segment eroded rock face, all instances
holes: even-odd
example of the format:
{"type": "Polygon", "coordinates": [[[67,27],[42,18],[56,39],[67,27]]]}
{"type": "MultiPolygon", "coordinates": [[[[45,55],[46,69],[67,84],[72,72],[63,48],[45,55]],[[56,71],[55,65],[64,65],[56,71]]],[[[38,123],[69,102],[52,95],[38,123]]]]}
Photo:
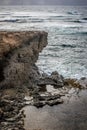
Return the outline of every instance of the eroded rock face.
{"type": "Polygon", "coordinates": [[[38,68],[35,64],[38,58],[39,52],[41,52],[43,48],[47,45],[47,33],[45,32],[34,31],[32,32],[28,31],[30,32],[0,32],[0,130],[14,129],[17,130],[24,130],[23,125],[24,127],[24,119],[23,121],[24,116],[23,111],[21,114],[20,110],[25,106],[24,97],[25,97],[24,93],[25,89],[30,90],[29,88],[33,89],[33,87],[36,87],[36,82],[40,75],[38,68]]]}
{"type": "Polygon", "coordinates": [[[20,86],[24,84],[28,85],[29,88],[30,86],[31,88],[32,82],[36,82],[34,81],[37,77],[38,78],[39,73],[37,67],[35,66],[35,62],[36,62],[38,58],[39,52],[41,52],[44,46],[45,47],[47,44],[47,34],[46,32],[32,31],[34,32],[31,31],[27,32],[0,32],[0,87],[2,88],[7,87],[16,87],[20,86]]]}
{"type": "Polygon", "coordinates": [[[45,105],[49,105],[51,106],[63,103],[64,102],[68,102],[71,97],[74,96],[78,95],[79,91],[83,88],[87,88],[87,78],[81,78],[80,80],[74,79],[64,79],[64,77],[60,75],[57,71],[52,72],[50,76],[44,73],[42,74],[39,73],[38,68],[35,64],[38,58],[39,52],[41,52],[43,48],[47,45],[47,33],[45,32],[33,31],[30,32],[0,32],[0,130],[14,129],[17,130],[24,130],[24,115],[23,111],[19,111],[26,105],[32,105],[38,107],[42,107],[45,105]],[[26,95],[27,93],[27,97],[26,99],[26,95]]]}

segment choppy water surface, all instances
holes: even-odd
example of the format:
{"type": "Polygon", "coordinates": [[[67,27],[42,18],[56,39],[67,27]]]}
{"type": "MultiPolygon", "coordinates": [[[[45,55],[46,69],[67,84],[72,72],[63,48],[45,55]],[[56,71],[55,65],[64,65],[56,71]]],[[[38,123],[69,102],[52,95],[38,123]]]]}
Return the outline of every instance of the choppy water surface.
{"type": "Polygon", "coordinates": [[[87,77],[87,7],[85,6],[76,7],[70,6],[72,7],[66,6],[39,6],[41,7],[35,6],[14,6],[9,7],[3,6],[5,7],[0,7],[0,30],[43,30],[48,32],[48,45],[40,55],[39,59],[37,63],[38,66],[41,71],[45,71],[46,73],[50,73],[55,70],[56,70],[61,74],[66,77],[74,77],[79,78],[84,76],[87,77]]]}
{"type": "Polygon", "coordinates": [[[52,107],[46,106],[43,108],[37,109],[37,108],[32,106],[28,106],[24,108],[26,116],[25,121],[25,126],[26,130],[87,130],[87,90],[82,90],[77,97],[73,96],[72,97],[69,102],[70,103],[66,104],[65,103],[61,105],[59,105],[52,107]]]}

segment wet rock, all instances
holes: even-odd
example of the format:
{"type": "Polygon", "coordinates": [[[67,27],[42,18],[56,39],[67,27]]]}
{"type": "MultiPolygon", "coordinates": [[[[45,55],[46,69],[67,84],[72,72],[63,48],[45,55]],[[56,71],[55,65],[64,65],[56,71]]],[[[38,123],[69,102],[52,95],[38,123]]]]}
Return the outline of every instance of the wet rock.
{"type": "Polygon", "coordinates": [[[62,96],[58,95],[49,95],[45,96],[47,95],[42,96],[38,94],[36,94],[38,95],[33,98],[33,102],[31,103],[32,105],[38,107],[36,108],[42,107],[47,104],[48,105],[52,106],[55,105],[62,103],[63,103],[63,100],[59,98],[62,96]]]}
{"type": "Polygon", "coordinates": [[[79,88],[80,90],[82,86],[81,85],[78,81],[77,83],[77,79],[72,79],[68,78],[70,79],[65,79],[64,81],[64,85],[70,87],[79,88]]]}
{"type": "Polygon", "coordinates": [[[34,101],[32,105],[38,107],[36,108],[40,108],[44,106],[45,104],[45,102],[39,101],[34,101]]]}
{"type": "Polygon", "coordinates": [[[48,101],[53,100],[60,98],[60,95],[49,95],[51,96],[47,95],[49,96],[42,96],[41,99],[42,100],[48,101]]]}
{"type": "Polygon", "coordinates": [[[46,87],[46,85],[52,85],[56,88],[63,87],[64,83],[64,79],[63,76],[59,75],[57,71],[54,71],[54,73],[53,71],[51,75],[45,75],[39,79],[38,83],[36,84],[39,86],[44,87],[42,86],[46,87]]]}
{"type": "Polygon", "coordinates": [[[84,77],[82,78],[81,79],[76,81],[79,85],[80,83],[81,88],[85,88],[86,90],[87,86],[87,78],[84,77]]]}
{"type": "Polygon", "coordinates": [[[51,100],[46,102],[47,105],[51,106],[61,104],[63,103],[63,100],[61,99],[57,99],[55,100],[51,100]]]}
{"type": "Polygon", "coordinates": [[[64,82],[65,85],[68,86],[81,89],[83,88],[87,88],[87,78],[86,77],[82,77],[82,78],[78,80],[76,79],[72,79],[68,78],[70,79],[65,79],[64,82]]]}
{"type": "MultiPolygon", "coordinates": [[[[58,84],[58,86],[63,87],[64,84],[64,79],[63,76],[58,73],[57,71],[55,71],[51,73],[51,77],[53,81],[55,81],[58,84]]],[[[57,85],[56,85],[57,86],[57,85]]]]}

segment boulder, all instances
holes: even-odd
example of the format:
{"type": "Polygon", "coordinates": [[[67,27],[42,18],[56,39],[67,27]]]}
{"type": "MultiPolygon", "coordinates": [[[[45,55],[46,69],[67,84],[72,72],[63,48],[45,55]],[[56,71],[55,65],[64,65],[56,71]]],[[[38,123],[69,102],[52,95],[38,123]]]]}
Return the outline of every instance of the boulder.
{"type": "Polygon", "coordinates": [[[46,85],[52,85],[56,88],[63,87],[64,85],[64,80],[63,76],[59,75],[60,74],[56,71],[55,71],[50,74],[52,75],[45,75],[41,77],[40,78],[38,81],[37,85],[40,86],[45,86],[46,88],[46,85]]]}

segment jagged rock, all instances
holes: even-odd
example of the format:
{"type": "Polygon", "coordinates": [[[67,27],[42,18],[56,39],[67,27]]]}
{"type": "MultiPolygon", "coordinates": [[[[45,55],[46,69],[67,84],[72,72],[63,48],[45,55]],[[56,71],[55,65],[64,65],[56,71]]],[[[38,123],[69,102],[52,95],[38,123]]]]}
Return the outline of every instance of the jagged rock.
{"type": "Polygon", "coordinates": [[[61,104],[63,103],[63,100],[61,99],[57,99],[55,100],[51,100],[46,102],[47,105],[51,106],[61,104]]]}
{"type": "Polygon", "coordinates": [[[56,88],[63,87],[64,83],[64,79],[63,76],[59,75],[60,74],[56,71],[54,71],[54,73],[53,71],[51,75],[45,75],[39,79],[38,84],[37,82],[38,86],[42,86],[40,87],[45,86],[46,88],[46,85],[52,85],[56,88]]]}
{"type": "MultiPolygon", "coordinates": [[[[0,129],[5,130],[9,129],[20,130],[18,129],[24,130],[23,125],[23,112],[19,115],[21,108],[27,103],[24,103],[24,91],[23,91],[26,87],[31,95],[28,96],[32,96],[32,101],[28,104],[38,107],[42,107],[47,104],[51,106],[63,103],[61,96],[57,90],[57,95],[50,93],[49,94],[46,90],[46,86],[49,85],[53,85],[54,88],[58,89],[62,89],[64,88],[63,93],[65,93],[61,95],[63,95],[66,93],[73,94],[72,89],[69,91],[70,88],[75,87],[79,88],[84,87],[82,88],[87,88],[87,79],[83,78],[79,80],[74,79],[70,79],[64,80],[63,76],[59,75],[58,72],[54,71],[51,75],[44,74],[44,73],[41,75],[38,70],[38,68],[35,64],[38,58],[39,53],[47,44],[47,34],[46,32],[32,31],[27,32],[0,32],[0,89],[2,94],[0,94],[0,120],[4,119],[4,122],[0,122],[1,124],[0,129]],[[5,97],[2,92],[5,89],[9,89],[7,88],[12,88],[12,89],[16,88],[16,91],[13,92],[17,94],[10,96],[7,94],[5,97]],[[47,93],[40,93],[41,91],[47,93]],[[42,97],[41,94],[45,94],[42,97]],[[65,87],[68,86],[67,90],[65,87]]],[[[63,91],[61,90],[60,94],[63,91]]]]}
{"type": "Polygon", "coordinates": [[[24,84],[29,87],[32,87],[32,83],[37,81],[38,78],[40,74],[39,73],[38,69],[35,64],[36,60],[37,61],[39,53],[47,44],[47,34],[46,32],[32,31],[25,31],[23,32],[0,32],[0,82],[0,88],[16,87],[21,86],[24,84]]]}
{"type": "MultiPolygon", "coordinates": [[[[35,104],[39,104],[35,101],[39,99],[39,97],[37,83],[37,81],[39,78],[40,74],[38,70],[38,68],[35,64],[38,58],[39,52],[41,52],[43,48],[47,45],[47,33],[42,31],[32,31],[12,32],[7,32],[2,31],[4,32],[0,32],[0,91],[1,89],[0,98],[0,128],[1,130],[5,130],[9,129],[10,130],[14,129],[15,130],[20,130],[18,129],[24,130],[23,125],[23,113],[20,114],[20,109],[24,107],[25,103],[24,102],[24,91],[30,89],[31,89],[30,92],[31,90],[35,103],[35,104]],[[11,94],[5,94],[7,89],[8,92],[11,88],[13,93],[13,95],[11,94]],[[37,89],[37,92],[34,91],[36,91],[37,89]]],[[[41,106],[40,103],[39,106],[41,106]]]]}
{"type": "Polygon", "coordinates": [[[48,96],[40,96],[42,97],[38,100],[50,101],[51,100],[55,100],[61,97],[59,96],[61,95],[52,95],[48,96]]]}
{"type": "Polygon", "coordinates": [[[56,82],[56,85],[53,86],[57,87],[55,86],[63,87],[64,83],[64,79],[62,75],[60,75],[57,71],[53,71],[55,72],[52,72],[51,76],[52,80],[56,82]]]}
{"type": "Polygon", "coordinates": [[[80,90],[82,86],[80,84],[77,79],[72,79],[68,78],[70,79],[65,79],[64,81],[64,85],[70,87],[79,88],[80,90]]]}
{"type": "Polygon", "coordinates": [[[45,104],[45,102],[39,101],[35,102],[34,101],[32,105],[37,107],[38,108],[43,107],[45,104]]]}
{"type": "Polygon", "coordinates": [[[82,78],[81,79],[76,81],[76,83],[80,84],[81,88],[85,88],[86,90],[87,86],[87,78],[84,77],[82,78]]]}
{"type": "Polygon", "coordinates": [[[47,104],[47,105],[51,106],[61,104],[63,103],[63,100],[57,97],[56,98],[51,96],[50,98],[48,97],[44,97],[43,99],[43,97],[39,100],[33,102],[32,105],[37,107],[38,108],[42,107],[47,104]]]}

